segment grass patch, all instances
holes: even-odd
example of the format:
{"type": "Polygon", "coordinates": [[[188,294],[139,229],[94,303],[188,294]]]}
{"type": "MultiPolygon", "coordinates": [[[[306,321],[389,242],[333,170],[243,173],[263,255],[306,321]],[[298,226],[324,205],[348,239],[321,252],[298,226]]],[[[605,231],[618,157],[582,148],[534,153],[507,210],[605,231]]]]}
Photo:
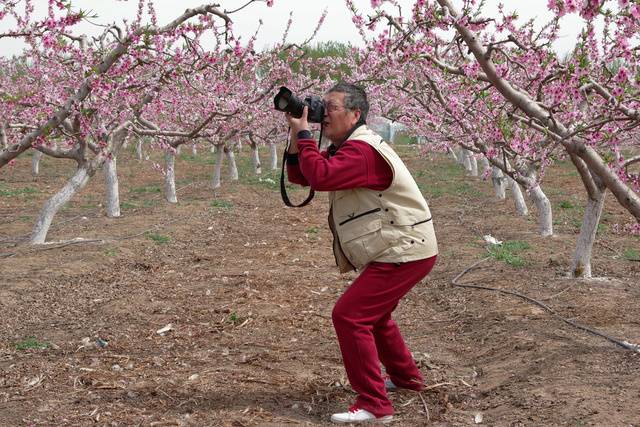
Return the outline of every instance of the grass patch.
{"type": "Polygon", "coordinates": [[[151,208],[155,207],[160,203],[156,200],[145,200],[143,203],[143,207],[147,208],[151,208]]]}
{"type": "Polygon", "coordinates": [[[315,226],[313,226],[306,229],[305,232],[311,234],[315,234],[319,233],[320,230],[319,227],[315,226]]]}
{"type": "Polygon", "coordinates": [[[226,200],[220,199],[216,199],[211,202],[210,205],[212,207],[224,209],[229,209],[233,208],[233,206],[232,202],[226,200]]]}
{"type": "Polygon", "coordinates": [[[507,241],[500,245],[490,245],[488,249],[490,256],[495,259],[505,262],[505,263],[514,267],[522,267],[526,265],[526,261],[521,256],[521,252],[531,248],[527,242],[519,241],[507,241]]]}
{"type": "Polygon", "coordinates": [[[625,260],[632,261],[640,261],[640,251],[636,249],[632,248],[628,248],[623,252],[623,256],[625,260]]]}
{"type": "Polygon", "coordinates": [[[215,164],[215,159],[208,149],[205,151],[194,155],[191,153],[182,153],[178,158],[183,161],[202,164],[207,164],[211,165],[215,164]]]}
{"type": "Polygon", "coordinates": [[[138,187],[130,189],[130,192],[138,194],[150,194],[161,193],[161,188],[158,186],[144,186],[142,187],[138,187]]]}
{"type": "Polygon", "coordinates": [[[39,192],[38,191],[38,190],[32,187],[24,187],[24,188],[12,190],[4,189],[0,189],[0,196],[5,197],[11,197],[23,195],[31,195],[39,192]]]}
{"type": "Polygon", "coordinates": [[[571,209],[575,208],[575,205],[569,201],[567,200],[562,200],[559,204],[558,206],[563,209],[571,209]]]}
{"type": "Polygon", "coordinates": [[[117,255],[119,251],[118,250],[117,248],[109,248],[104,251],[104,252],[106,256],[113,257],[117,255]]]}
{"type": "Polygon", "coordinates": [[[134,209],[138,207],[139,206],[134,203],[128,202],[122,202],[120,205],[121,209],[125,210],[134,209]]]}
{"type": "Polygon", "coordinates": [[[14,344],[16,350],[42,349],[45,349],[49,347],[48,343],[39,341],[34,337],[29,337],[14,344]]]}
{"type": "Polygon", "coordinates": [[[155,233],[145,233],[146,237],[154,242],[159,245],[168,243],[170,241],[170,237],[155,233]]]}

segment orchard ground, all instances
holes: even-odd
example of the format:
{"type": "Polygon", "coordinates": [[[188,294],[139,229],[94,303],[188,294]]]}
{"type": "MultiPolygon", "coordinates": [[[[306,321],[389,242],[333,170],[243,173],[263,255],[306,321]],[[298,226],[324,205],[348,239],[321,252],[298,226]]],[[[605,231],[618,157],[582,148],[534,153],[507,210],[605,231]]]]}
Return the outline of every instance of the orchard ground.
{"type": "MultiPolygon", "coordinates": [[[[44,201],[64,184],[73,164],[44,158],[39,179],[30,177],[30,156],[21,156],[14,167],[2,169],[0,185],[0,425],[232,426],[328,425],[329,414],[346,409],[355,397],[346,380],[331,322],[332,304],[355,276],[336,273],[326,223],[326,195],[321,194],[305,209],[286,209],[280,200],[275,171],[256,177],[250,172],[248,151],[239,154],[241,181],[210,190],[213,154],[181,155],[176,165],[179,204],[171,206],[162,200],[161,175],[126,151],[118,161],[123,217],[109,220],[102,209],[103,183],[100,173],[56,218],[47,240],[94,239],[99,241],[34,247],[15,245],[16,238],[29,233],[44,201]],[[172,329],[162,335],[156,332],[170,323],[172,329]]],[[[572,165],[562,163],[549,170],[543,186],[554,207],[556,237],[542,238],[536,234],[535,211],[528,218],[516,217],[512,200],[495,201],[489,182],[465,176],[461,167],[445,157],[420,158],[414,146],[400,145],[397,150],[406,159],[431,206],[441,251],[436,269],[405,298],[394,315],[429,383],[424,393],[393,392],[397,426],[492,425],[640,425],[640,355],[560,322],[538,307],[520,299],[495,292],[452,287],[450,279],[490,253],[481,236],[490,234],[506,244],[459,282],[517,291],[547,304],[563,316],[633,343],[640,343],[640,238],[614,234],[612,224],[628,222],[630,217],[609,196],[593,252],[594,281],[566,278],[581,219],[584,192],[572,165]]],[[[307,193],[291,188],[292,197],[300,201],[307,193]]]]}

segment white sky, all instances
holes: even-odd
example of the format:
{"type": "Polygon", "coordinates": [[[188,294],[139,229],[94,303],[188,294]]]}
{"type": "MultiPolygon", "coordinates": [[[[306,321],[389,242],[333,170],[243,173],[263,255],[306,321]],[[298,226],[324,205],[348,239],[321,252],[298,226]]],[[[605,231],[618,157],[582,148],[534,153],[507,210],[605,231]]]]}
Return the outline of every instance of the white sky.
{"type": "MultiPolygon", "coordinates": [[[[289,16],[289,11],[293,11],[293,24],[287,41],[299,42],[309,37],[324,9],[328,8],[328,14],[324,24],[315,40],[319,42],[332,40],[360,45],[360,37],[351,21],[351,14],[346,8],[344,0],[327,0],[323,1],[305,0],[274,0],[274,7],[268,8],[265,3],[256,3],[233,15],[235,33],[242,36],[245,41],[255,32],[260,18],[264,21],[256,46],[259,49],[278,42],[281,38],[289,16]]],[[[94,12],[100,17],[94,20],[100,23],[121,22],[122,18],[135,19],[138,1],[134,0],[123,1],[105,0],[74,0],[74,6],[94,12]]],[[[551,16],[546,7],[547,0],[502,0],[507,11],[517,9],[520,19],[529,19],[535,17],[544,23],[551,16]]],[[[159,24],[167,23],[189,7],[195,7],[209,2],[205,0],[156,0],[154,4],[158,15],[159,24]]],[[[576,36],[582,27],[582,20],[575,15],[563,18],[561,38],[554,48],[560,53],[568,52],[575,43],[576,36]]],[[[12,39],[0,38],[0,55],[7,56],[19,53],[23,46],[21,42],[12,39]]],[[[221,9],[232,10],[247,2],[244,0],[221,0],[221,9]]],[[[47,9],[47,0],[33,0],[38,17],[44,15],[47,9]]],[[[97,27],[82,23],[75,32],[94,34],[98,32],[97,27]]],[[[487,0],[486,16],[495,16],[498,0],[487,0]]],[[[362,11],[370,11],[370,0],[354,0],[354,4],[362,11]]],[[[403,14],[408,14],[413,0],[398,0],[403,7],[403,14]]],[[[11,19],[5,18],[0,24],[0,33],[6,31],[11,24],[11,19]]],[[[453,0],[459,5],[461,0],[453,0]]]]}

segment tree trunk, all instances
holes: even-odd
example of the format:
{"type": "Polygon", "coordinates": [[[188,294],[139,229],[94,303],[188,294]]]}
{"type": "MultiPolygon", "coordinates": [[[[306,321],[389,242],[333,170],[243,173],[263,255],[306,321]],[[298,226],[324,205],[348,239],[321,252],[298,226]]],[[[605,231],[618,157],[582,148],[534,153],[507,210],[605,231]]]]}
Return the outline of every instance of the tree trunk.
{"type": "Polygon", "coordinates": [[[270,155],[270,169],[273,170],[278,170],[278,159],[277,146],[275,143],[271,143],[270,145],[269,143],[270,155]]]}
{"type": "Polygon", "coordinates": [[[518,215],[523,216],[528,216],[528,209],[522,192],[518,183],[509,176],[507,176],[507,181],[508,185],[511,190],[515,205],[518,215]]]}
{"type": "Polygon", "coordinates": [[[39,176],[39,167],[40,161],[43,157],[43,153],[37,150],[36,149],[34,153],[33,153],[31,165],[32,176],[36,177],[39,176]]]}
{"type": "Polygon", "coordinates": [[[221,185],[221,172],[224,154],[224,150],[220,146],[215,146],[215,160],[214,173],[212,183],[212,188],[215,189],[219,188],[221,185]]]}
{"type": "Polygon", "coordinates": [[[597,230],[604,204],[606,193],[602,188],[600,192],[587,199],[587,204],[585,208],[583,220],[577,242],[571,269],[572,277],[579,277],[588,278],[592,277],[591,264],[591,256],[597,230]]]}
{"type": "Polygon", "coordinates": [[[492,172],[492,168],[488,159],[483,155],[481,159],[482,172],[482,176],[483,180],[486,180],[492,172]]]}
{"type": "Polygon", "coordinates": [[[106,161],[105,170],[106,198],[106,211],[107,217],[112,218],[121,217],[119,194],[119,188],[117,172],[117,157],[114,156],[106,161]]]}
{"type": "Polygon", "coordinates": [[[139,160],[143,160],[144,156],[143,147],[143,140],[144,139],[140,138],[137,140],[136,147],[136,158],[139,160]]]}
{"type": "Polygon", "coordinates": [[[545,237],[553,235],[553,228],[551,204],[539,185],[535,185],[530,190],[530,195],[538,211],[538,219],[539,233],[545,237]]]}
{"type": "Polygon", "coordinates": [[[194,157],[197,156],[198,150],[196,143],[191,144],[191,145],[192,154],[194,157]]]}
{"type": "Polygon", "coordinates": [[[458,157],[453,149],[449,147],[447,147],[447,151],[455,162],[459,163],[459,161],[458,157]]]}
{"type": "Polygon", "coordinates": [[[230,149],[225,146],[225,150],[224,150],[227,158],[228,164],[228,168],[229,178],[233,181],[237,181],[239,178],[238,171],[235,159],[235,155],[233,151],[233,149],[230,149]]]}
{"type": "Polygon", "coordinates": [[[251,143],[251,148],[252,162],[255,174],[259,175],[262,173],[260,160],[259,155],[258,145],[254,143],[251,143]]]}
{"type": "Polygon", "coordinates": [[[175,154],[171,148],[165,152],[165,171],[164,182],[165,198],[167,202],[172,203],[177,203],[177,199],[175,181],[175,154]]]}
{"type": "Polygon", "coordinates": [[[470,168],[469,173],[472,176],[478,176],[478,165],[477,160],[474,153],[470,151],[469,150],[468,156],[470,168]]]}
{"type": "Polygon", "coordinates": [[[496,197],[500,200],[504,200],[506,198],[505,191],[505,180],[504,175],[501,169],[493,165],[492,174],[492,181],[496,197]]]}
{"type": "Polygon", "coordinates": [[[6,125],[4,122],[0,122],[0,149],[5,150],[8,146],[8,140],[6,132],[6,125]]]}
{"type": "Polygon", "coordinates": [[[470,151],[463,148],[461,151],[460,161],[467,174],[471,174],[471,164],[469,156],[470,155],[470,151]]]}
{"type": "Polygon", "coordinates": [[[63,188],[46,202],[37,220],[31,235],[30,240],[30,244],[42,244],[44,243],[52,221],[59,209],[63,206],[75,195],[77,191],[83,188],[88,182],[90,177],[87,166],[85,165],[78,168],[72,178],[67,182],[63,188]]]}

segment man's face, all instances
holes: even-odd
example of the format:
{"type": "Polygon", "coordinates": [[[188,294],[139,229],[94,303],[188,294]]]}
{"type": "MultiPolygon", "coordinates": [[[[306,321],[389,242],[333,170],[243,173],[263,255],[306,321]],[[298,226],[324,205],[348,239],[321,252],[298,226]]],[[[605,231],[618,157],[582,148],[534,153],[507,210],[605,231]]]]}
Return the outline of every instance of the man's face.
{"type": "Polygon", "coordinates": [[[340,144],[349,136],[349,132],[358,121],[360,117],[360,110],[351,111],[346,109],[344,105],[345,93],[337,92],[330,92],[324,96],[325,113],[323,123],[323,133],[328,138],[336,145],[340,144]]]}

